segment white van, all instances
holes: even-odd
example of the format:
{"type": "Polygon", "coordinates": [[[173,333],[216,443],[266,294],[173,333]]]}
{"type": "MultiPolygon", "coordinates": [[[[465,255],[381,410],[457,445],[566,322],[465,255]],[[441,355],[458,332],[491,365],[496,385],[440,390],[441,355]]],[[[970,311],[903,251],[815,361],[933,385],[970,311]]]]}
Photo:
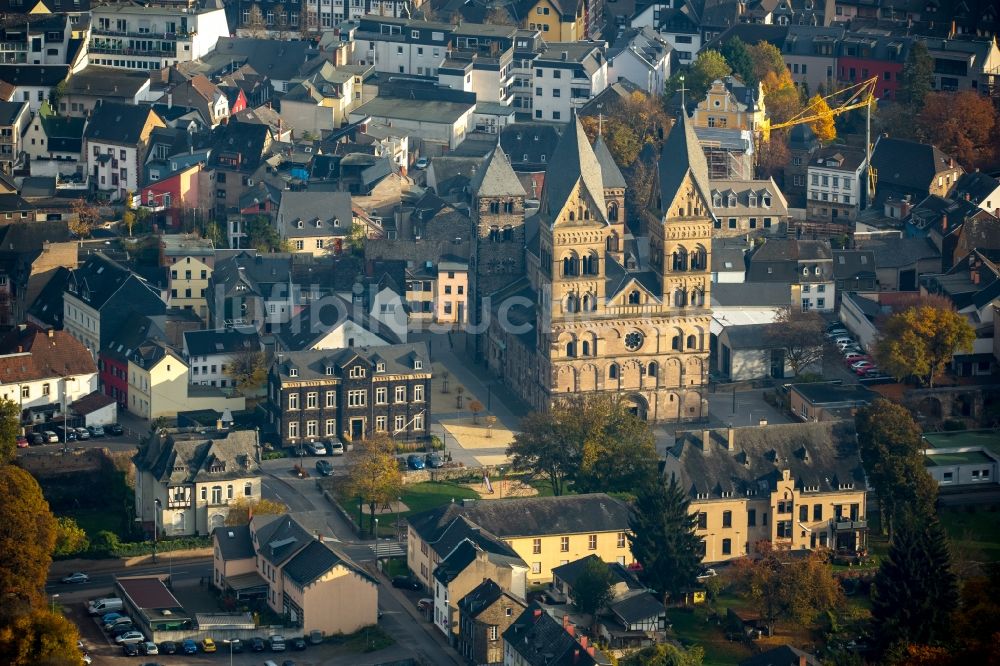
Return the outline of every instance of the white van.
{"type": "Polygon", "coordinates": [[[122,610],[123,606],[121,598],[103,598],[91,601],[88,607],[88,613],[91,615],[102,615],[109,612],[116,612],[122,610]]]}

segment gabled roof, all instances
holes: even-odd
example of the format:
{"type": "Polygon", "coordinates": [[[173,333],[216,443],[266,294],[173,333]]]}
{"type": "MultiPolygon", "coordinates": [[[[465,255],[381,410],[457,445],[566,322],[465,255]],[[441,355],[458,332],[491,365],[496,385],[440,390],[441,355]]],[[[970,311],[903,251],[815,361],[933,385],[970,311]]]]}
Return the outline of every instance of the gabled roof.
{"type": "Polygon", "coordinates": [[[27,308],[26,313],[31,319],[41,322],[45,325],[62,329],[64,307],[63,306],[63,295],[70,276],[70,270],[60,266],[53,271],[51,276],[31,303],[26,304],[27,308]]]}
{"type": "Polygon", "coordinates": [[[578,183],[594,201],[603,221],[606,209],[602,171],[599,163],[578,116],[574,115],[567,128],[562,135],[550,162],[551,166],[547,169],[541,204],[541,214],[545,215],[549,224],[554,221],[578,183]]]}
{"type": "Polygon", "coordinates": [[[469,617],[476,617],[482,612],[494,604],[505,595],[504,590],[495,582],[491,579],[487,578],[471,591],[458,601],[458,607],[461,613],[469,617]]]}
{"type": "Polygon", "coordinates": [[[478,502],[468,505],[454,503],[408,516],[407,521],[427,543],[436,542],[455,517],[463,516],[476,525],[503,539],[532,536],[620,531],[627,528],[629,510],[626,504],[603,493],[594,493],[572,496],[513,498],[497,501],[478,502]]]}
{"type": "Polygon", "coordinates": [[[902,139],[882,137],[876,144],[872,156],[872,165],[877,171],[879,188],[896,187],[903,191],[927,192],[937,173],[952,168],[962,170],[954,160],[933,145],[902,139]]]}
{"type": "MultiPolygon", "coordinates": [[[[682,112],[677,122],[672,129],[661,151],[657,165],[658,187],[663,206],[671,202],[689,173],[695,185],[707,206],[711,201],[711,195],[706,158],[693,129],[693,123],[687,116],[686,112],[682,112]]],[[[660,210],[661,215],[667,211],[660,210]]]]}
{"type": "Polygon", "coordinates": [[[532,602],[509,628],[503,634],[504,642],[519,657],[521,662],[530,666],[595,666],[612,663],[601,652],[583,647],[575,636],[575,629],[571,626],[567,628],[543,609],[537,602],[532,602]]]}
{"type": "Polygon", "coordinates": [[[19,116],[27,110],[27,102],[16,102],[0,101],[0,126],[10,126],[14,124],[19,116]]]}
{"type": "Polygon", "coordinates": [[[223,561],[230,561],[242,559],[254,559],[255,554],[249,523],[244,525],[218,527],[213,530],[213,535],[218,546],[223,561]]]}
{"type": "Polygon", "coordinates": [[[132,355],[147,339],[166,336],[153,319],[137,312],[132,312],[122,322],[120,326],[115,329],[106,342],[102,341],[102,349],[98,352],[102,358],[109,358],[126,365],[132,355]]]}
{"type": "MultiPolygon", "coordinates": [[[[1000,188],[1000,180],[982,172],[977,171],[970,173],[964,173],[958,180],[949,194],[950,198],[963,199],[967,196],[969,201],[977,205],[982,204],[986,199],[1000,188]]],[[[991,213],[1000,208],[1000,196],[992,202],[991,213]]]]}
{"type": "MultiPolygon", "coordinates": [[[[264,517],[263,524],[256,528],[256,538],[258,554],[275,567],[280,567],[304,547],[312,543],[314,539],[313,535],[289,515],[287,514],[279,517],[264,517]]],[[[254,521],[258,520],[255,516],[254,521]]]]}
{"type": "Polygon", "coordinates": [[[333,569],[342,566],[370,583],[377,585],[378,581],[327,543],[315,539],[296,553],[284,567],[283,574],[300,587],[306,587],[333,569]]]}
{"type": "Polygon", "coordinates": [[[260,472],[256,459],[258,443],[257,432],[252,430],[226,432],[223,436],[173,431],[162,432],[142,446],[133,459],[137,469],[149,472],[157,481],[176,485],[241,479],[259,476],[260,472]]]}
{"type": "Polygon", "coordinates": [[[288,191],[281,194],[279,210],[280,232],[285,237],[320,236],[348,236],[353,228],[353,213],[350,193],[341,191],[332,192],[288,191]]]}
{"type": "Polygon", "coordinates": [[[499,144],[487,157],[482,166],[477,170],[470,183],[470,190],[478,197],[518,196],[523,197],[525,193],[523,188],[512,168],[508,157],[499,144]]]}
{"type": "Polygon", "coordinates": [[[184,346],[190,356],[210,356],[220,354],[232,354],[246,350],[260,350],[260,341],[256,330],[252,328],[232,328],[228,329],[184,331],[184,346]]]}
{"type": "Polygon", "coordinates": [[[132,146],[139,144],[142,139],[142,133],[150,116],[158,118],[155,113],[150,107],[98,100],[87,124],[84,133],[84,138],[89,141],[96,141],[104,143],[115,143],[132,146]]]}
{"type": "Polygon", "coordinates": [[[627,624],[635,624],[651,618],[657,618],[665,614],[666,609],[660,601],[651,593],[646,590],[628,595],[621,599],[613,601],[608,605],[608,610],[623,622],[627,624]]]}
{"type": "Polygon", "coordinates": [[[594,152],[601,169],[604,187],[610,189],[625,189],[627,185],[626,181],[621,171],[610,152],[609,148],[603,138],[603,135],[599,135],[593,146],[594,152]]]}
{"type": "Polygon", "coordinates": [[[67,94],[86,95],[104,98],[134,99],[143,88],[148,87],[150,75],[146,72],[94,65],[89,65],[71,77],[66,84],[67,94]]]}
{"type": "Polygon", "coordinates": [[[39,65],[11,64],[9,65],[0,65],[0,80],[8,83],[17,87],[54,87],[64,80],[69,74],[69,65],[39,65]]]}
{"type": "Polygon", "coordinates": [[[4,338],[2,351],[4,355],[0,357],[0,383],[6,384],[31,381],[64,376],[94,374],[97,370],[93,358],[83,345],[66,331],[43,331],[37,326],[29,325],[23,329],[18,328],[4,338]]]}

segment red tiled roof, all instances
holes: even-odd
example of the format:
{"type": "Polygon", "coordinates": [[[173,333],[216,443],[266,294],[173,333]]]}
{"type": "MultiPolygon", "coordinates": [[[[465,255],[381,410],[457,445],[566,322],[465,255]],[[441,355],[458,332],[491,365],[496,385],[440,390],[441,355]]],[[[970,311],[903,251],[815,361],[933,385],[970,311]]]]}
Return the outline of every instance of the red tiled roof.
{"type": "Polygon", "coordinates": [[[95,391],[77,400],[70,405],[71,409],[79,415],[84,415],[92,413],[100,409],[116,402],[113,398],[104,394],[99,391],[95,391]]]}
{"type": "Polygon", "coordinates": [[[42,331],[38,327],[32,326],[26,329],[17,329],[4,340],[5,345],[17,345],[12,348],[8,346],[4,348],[6,354],[0,357],[0,382],[5,383],[37,380],[46,378],[96,373],[97,369],[93,358],[86,348],[66,331],[42,331]]]}

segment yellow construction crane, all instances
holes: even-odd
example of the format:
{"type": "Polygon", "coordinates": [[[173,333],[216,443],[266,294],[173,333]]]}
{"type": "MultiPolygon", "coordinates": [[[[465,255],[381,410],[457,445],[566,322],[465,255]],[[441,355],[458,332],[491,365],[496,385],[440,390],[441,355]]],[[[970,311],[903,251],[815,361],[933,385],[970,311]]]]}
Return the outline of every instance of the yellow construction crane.
{"type": "Polygon", "coordinates": [[[871,165],[871,142],[870,131],[871,107],[875,100],[875,91],[879,79],[877,76],[834,92],[821,98],[830,106],[829,111],[818,111],[813,104],[808,105],[794,117],[785,122],[772,124],[766,117],[759,129],[761,139],[764,143],[770,140],[770,132],[802,124],[808,124],[824,118],[835,117],[843,113],[864,107],[867,109],[866,129],[866,160],[869,181],[868,194],[869,205],[873,198],[878,174],[871,165]],[[836,106],[830,103],[830,99],[837,102],[836,106]]]}

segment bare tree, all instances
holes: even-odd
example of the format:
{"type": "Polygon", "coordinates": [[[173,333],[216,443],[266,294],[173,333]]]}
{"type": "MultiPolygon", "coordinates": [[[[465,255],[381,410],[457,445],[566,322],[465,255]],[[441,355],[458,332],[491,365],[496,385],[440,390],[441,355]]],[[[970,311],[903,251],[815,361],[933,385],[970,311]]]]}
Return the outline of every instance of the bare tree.
{"type": "Polygon", "coordinates": [[[248,18],[244,26],[244,30],[252,37],[262,37],[266,36],[267,30],[263,13],[259,5],[255,4],[250,7],[248,18]]]}
{"type": "Polygon", "coordinates": [[[802,311],[787,305],[779,313],[775,321],[768,329],[768,336],[772,344],[784,350],[785,359],[796,376],[809,366],[822,361],[823,355],[823,341],[824,319],[815,311],[802,311]]]}
{"type": "Polygon", "coordinates": [[[69,230],[75,235],[82,239],[88,237],[101,220],[100,214],[98,208],[81,197],[72,203],[72,212],[75,218],[68,223],[69,230]]]}
{"type": "Polygon", "coordinates": [[[504,6],[500,6],[498,5],[491,8],[484,18],[482,23],[497,25],[513,25],[515,24],[508,9],[504,6]]]}

